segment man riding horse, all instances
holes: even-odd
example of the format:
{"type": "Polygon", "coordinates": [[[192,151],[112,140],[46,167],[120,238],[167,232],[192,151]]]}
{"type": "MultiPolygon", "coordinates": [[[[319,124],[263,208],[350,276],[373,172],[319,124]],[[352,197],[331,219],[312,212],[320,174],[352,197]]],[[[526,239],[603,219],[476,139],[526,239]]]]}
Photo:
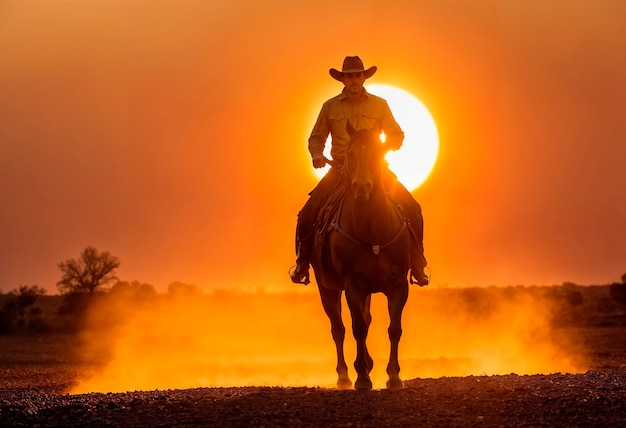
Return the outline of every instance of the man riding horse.
{"type": "MultiPolygon", "coordinates": [[[[318,217],[321,209],[342,179],[341,167],[344,163],[346,147],[349,139],[346,127],[348,121],[354,129],[380,129],[385,135],[385,146],[392,150],[397,150],[401,147],[404,137],[404,133],[394,118],[388,104],[384,99],[367,92],[363,86],[365,80],[373,75],[377,70],[376,65],[366,69],[358,56],[349,56],[344,59],[342,72],[333,68],[329,70],[331,77],[345,84],[342,92],[324,103],[308,142],[308,146],[314,168],[322,168],[328,163],[323,153],[328,134],[332,137],[331,155],[333,162],[331,169],[320,181],[299,213],[296,230],[296,267],[289,274],[293,283],[309,284],[309,267],[318,217]]],[[[423,220],[420,206],[410,193],[390,170],[385,168],[385,189],[400,205],[413,233],[410,258],[410,282],[422,286],[429,284],[429,279],[424,270],[427,264],[424,254],[423,243],[423,220]]]]}

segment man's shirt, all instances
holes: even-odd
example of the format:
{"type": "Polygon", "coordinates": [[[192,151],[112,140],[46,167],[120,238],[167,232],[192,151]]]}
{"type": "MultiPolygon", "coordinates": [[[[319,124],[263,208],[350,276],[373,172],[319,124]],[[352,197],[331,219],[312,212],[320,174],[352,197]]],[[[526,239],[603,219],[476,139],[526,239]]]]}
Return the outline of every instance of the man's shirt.
{"type": "Polygon", "coordinates": [[[308,148],[312,156],[322,154],[329,134],[331,135],[331,158],[341,164],[344,162],[346,148],[350,138],[347,132],[346,125],[348,120],[355,130],[378,128],[385,134],[385,144],[394,151],[401,147],[404,137],[404,133],[394,118],[386,100],[365,91],[360,101],[353,103],[349,100],[344,88],[341,94],[326,101],[323,105],[315,125],[308,140],[308,148]]]}

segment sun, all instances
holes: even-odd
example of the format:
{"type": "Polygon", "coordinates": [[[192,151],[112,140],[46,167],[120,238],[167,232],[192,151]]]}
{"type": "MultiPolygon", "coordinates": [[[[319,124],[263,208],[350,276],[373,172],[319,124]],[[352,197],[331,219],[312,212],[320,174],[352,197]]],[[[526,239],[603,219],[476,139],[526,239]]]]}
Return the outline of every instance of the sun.
{"type": "MultiPolygon", "coordinates": [[[[435,165],[439,149],[439,140],[437,128],[432,116],[424,104],[407,91],[390,85],[378,84],[365,86],[367,91],[383,98],[387,101],[396,120],[405,133],[404,143],[399,151],[390,151],[385,158],[389,163],[389,168],[397,175],[400,182],[410,190],[416,189],[427,179],[435,165]]],[[[315,170],[316,175],[320,178],[326,173],[328,167],[315,170]]],[[[329,157],[330,147],[330,136],[325,153],[329,157]]]]}
{"type": "Polygon", "coordinates": [[[408,92],[393,86],[380,84],[376,85],[366,86],[367,91],[386,99],[395,118],[405,133],[405,140],[400,150],[389,152],[386,157],[390,168],[398,177],[399,181],[410,190],[416,189],[427,179],[435,165],[439,149],[439,141],[437,127],[431,114],[421,101],[408,92]]]}

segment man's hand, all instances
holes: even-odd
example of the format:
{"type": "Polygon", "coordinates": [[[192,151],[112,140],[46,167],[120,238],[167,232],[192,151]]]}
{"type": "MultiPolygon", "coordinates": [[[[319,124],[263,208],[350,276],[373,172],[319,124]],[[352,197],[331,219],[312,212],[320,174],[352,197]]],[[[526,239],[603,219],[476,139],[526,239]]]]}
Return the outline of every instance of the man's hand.
{"type": "Polygon", "coordinates": [[[401,147],[401,143],[400,145],[387,143],[386,145],[385,143],[385,147],[387,151],[396,151],[400,149],[401,147]]]}
{"type": "Polygon", "coordinates": [[[315,154],[317,155],[313,155],[312,159],[313,167],[317,169],[322,168],[326,165],[326,160],[323,154],[315,154]]]}

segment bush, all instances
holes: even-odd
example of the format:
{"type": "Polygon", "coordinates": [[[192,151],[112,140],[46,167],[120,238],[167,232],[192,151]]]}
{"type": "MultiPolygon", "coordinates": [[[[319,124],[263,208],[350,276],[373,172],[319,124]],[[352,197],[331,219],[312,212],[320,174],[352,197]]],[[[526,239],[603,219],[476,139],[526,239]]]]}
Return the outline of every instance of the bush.
{"type": "Polygon", "coordinates": [[[626,283],[612,283],[609,288],[609,297],[616,302],[622,306],[626,306],[626,283]]]}
{"type": "Polygon", "coordinates": [[[566,298],[569,304],[574,307],[579,306],[583,304],[583,296],[581,292],[577,290],[569,290],[566,295],[566,298]]]}
{"type": "Polygon", "coordinates": [[[63,300],[61,304],[58,309],[58,313],[61,315],[71,315],[81,317],[86,313],[89,304],[91,293],[77,291],[75,292],[70,292],[63,295],[63,300]]]}
{"type": "Polygon", "coordinates": [[[27,326],[28,330],[33,333],[48,333],[51,331],[51,327],[47,320],[42,317],[38,317],[30,320],[27,326]]]}
{"type": "Polygon", "coordinates": [[[0,333],[9,333],[17,329],[27,329],[32,321],[42,317],[42,309],[33,306],[38,299],[46,293],[46,290],[35,285],[31,286],[21,285],[19,288],[9,292],[0,312],[0,333]]]}
{"type": "Polygon", "coordinates": [[[8,312],[4,310],[0,310],[0,334],[6,334],[11,332],[12,328],[11,329],[12,325],[13,318],[8,312]]]}

